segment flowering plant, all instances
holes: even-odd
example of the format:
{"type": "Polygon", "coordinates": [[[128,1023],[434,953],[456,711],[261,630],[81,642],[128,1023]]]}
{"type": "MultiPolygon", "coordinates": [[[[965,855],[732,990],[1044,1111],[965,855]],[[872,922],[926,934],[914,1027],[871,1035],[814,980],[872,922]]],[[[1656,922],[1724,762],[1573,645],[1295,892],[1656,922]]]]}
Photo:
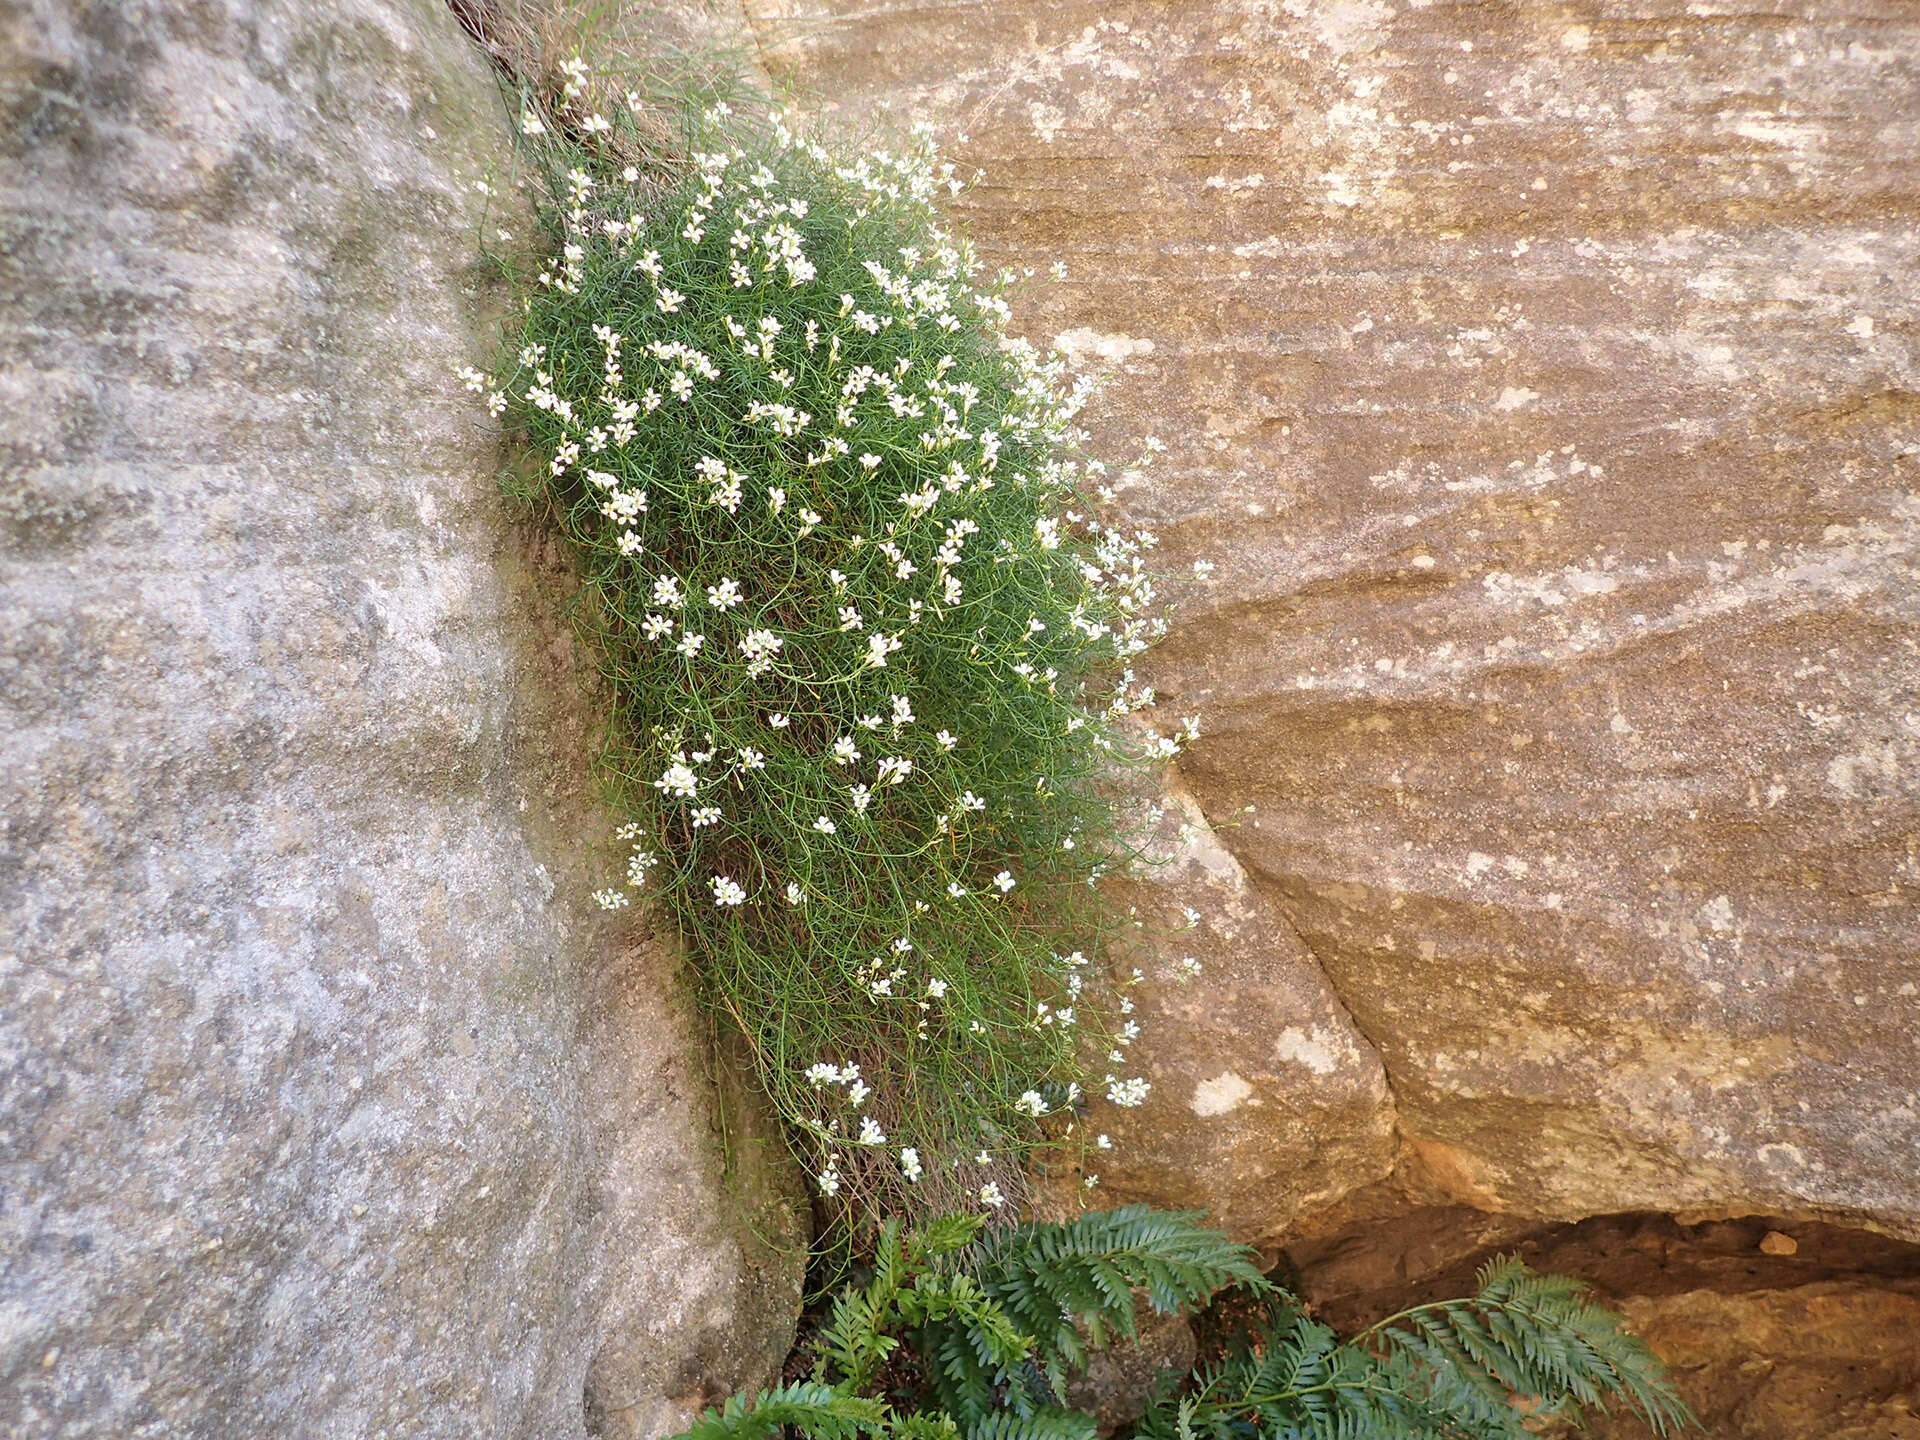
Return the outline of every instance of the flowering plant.
{"type": "Polygon", "coordinates": [[[1125,1062],[1137,1025],[1117,1023],[1100,958],[1109,925],[1095,882],[1134,853],[1119,810],[1116,774],[1174,753],[1182,739],[1115,722],[1153,703],[1126,663],[1162,632],[1145,534],[1101,520],[1106,469],[1079,454],[1085,386],[1065,387],[1061,364],[1008,332],[1007,274],[985,282],[971,247],[948,232],[935,202],[962,186],[923,131],[904,149],[840,157],[771,116],[757,122],[713,108],[691,122],[678,174],[622,164],[621,134],[641,113],[593,114],[584,68],[571,68],[557,109],[527,104],[521,125],[546,176],[553,255],[528,290],[504,378],[468,377],[529,441],[541,463],[525,494],[548,508],[581,557],[585,583],[577,610],[609,683],[614,711],[602,768],[627,821],[624,880],[597,896],[610,909],[643,895],[672,917],[695,955],[708,1005],[738,1023],[824,1194],[888,1209],[999,1208],[1019,1195],[1021,1161],[1039,1142],[1081,1132],[1089,1103],[1139,1105],[1148,1086],[1125,1062]]]}

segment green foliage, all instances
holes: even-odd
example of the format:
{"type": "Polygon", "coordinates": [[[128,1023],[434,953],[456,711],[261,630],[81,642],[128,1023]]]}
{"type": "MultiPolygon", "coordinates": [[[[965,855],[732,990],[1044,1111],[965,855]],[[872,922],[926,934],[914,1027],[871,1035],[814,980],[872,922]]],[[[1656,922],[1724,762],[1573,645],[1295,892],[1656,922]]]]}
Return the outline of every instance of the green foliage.
{"type": "Polygon", "coordinates": [[[852,1426],[916,1440],[1093,1440],[1093,1419],[1060,1405],[1066,1373],[1085,1367],[1088,1352],[1135,1333],[1135,1296],[1165,1311],[1194,1311],[1222,1286],[1239,1286],[1255,1301],[1250,1318],[1220,1337],[1218,1358],[1189,1375],[1166,1375],[1130,1440],[1526,1440],[1528,1416],[1547,1412],[1578,1419],[1582,1408],[1622,1400],[1661,1434],[1692,1423],[1655,1357],[1571,1279],[1536,1273],[1511,1258],[1485,1268],[1477,1295],[1404,1310],[1346,1342],[1256,1270],[1252,1253],[1186,1215],[1130,1207],[1059,1225],[1028,1223],[983,1234],[978,1216],[942,1219],[915,1233],[888,1221],[864,1283],[846,1286],[811,1343],[815,1364],[811,1385],[766,1392],[749,1408],[737,1399],[702,1419],[687,1440],[757,1439],[778,1424],[837,1440],[852,1426]],[[767,1431],[750,1429],[765,1409],[767,1431]]]}
{"type": "Polygon", "coordinates": [[[1117,774],[1178,747],[1114,723],[1152,700],[1121,667],[1161,632],[1143,535],[1098,520],[1101,466],[1077,456],[1079,392],[1063,393],[1060,366],[1006,332],[1005,278],[987,283],[934,204],[956,182],[924,138],[895,151],[839,156],[768,119],[688,120],[680,170],[626,162],[659,153],[656,107],[589,114],[590,77],[576,65],[547,105],[526,94],[522,122],[545,185],[553,254],[526,293],[512,364],[492,397],[540,460],[525,497],[546,509],[580,556],[585,581],[575,613],[607,680],[613,710],[601,768],[628,819],[627,881],[600,894],[610,908],[644,894],[688,939],[710,1008],[748,1033],[765,1087],[806,1147],[822,1191],[881,1213],[1005,1205],[1046,1116],[1075,1106],[1083,1089],[1138,1104],[1145,1082],[1086,1064],[1132,1039],[1102,1024],[1100,956],[1108,921],[1092,881],[1133,854],[1117,803],[1117,774]]]}
{"type": "MultiPolygon", "coordinates": [[[[749,1404],[744,1394],[731,1397],[723,1407],[706,1411],[684,1435],[682,1440],[774,1440],[789,1427],[815,1440],[851,1440],[860,1435],[882,1436],[895,1432],[888,1408],[879,1401],[824,1384],[803,1382],[763,1392],[749,1404]]],[[[930,1432],[923,1440],[937,1440],[930,1432]]]]}
{"type": "Polygon", "coordinates": [[[1622,1401],[1660,1434],[1690,1423],[1691,1415],[1671,1389],[1656,1356],[1620,1327],[1619,1318],[1588,1300],[1579,1281],[1534,1272],[1516,1259],[1503,1259],[1483,1269],[1476,1296],[1421,1306],[1390,1317],[1349,1342],[1307,1316],[1293,1297],[1274,1291],[1258,1324],[1234,1338],[1222,1360],[1163,1390],[1139,1426],[1138,1440],[1522,1440],[1528,1414],[1550,1412],[1577,1419],[1582,1407],[1622,1401]]]}
{"type": "Polygon", "coordinates": [[[988,1363],[979,1340],[954,1321],[922,1334],[922,1352],[940,1357],[933,1388],[943,1406],[966,1420],[982,1414],[995,1402],[994,1387],[1008,1376],[1008,1402],[1025,1414],[1060,1392],[1064,1372],[1085,1367],[1087,1351],[1136,1334],[1134,1290],[1143,1288],[1150,1304],[1163,1314],[1195,1309],[1217,1290],[1231,1284],[1265,1285],[1248,1251],[1200,1224],[1200,1215],[1132,1206],[1086,1214],[1069,1224],[1031,1223],[985,1236],[966,1257],[984,1292],[1033,1340],[1033,1368],[1022,1372],[988,1363]]]}

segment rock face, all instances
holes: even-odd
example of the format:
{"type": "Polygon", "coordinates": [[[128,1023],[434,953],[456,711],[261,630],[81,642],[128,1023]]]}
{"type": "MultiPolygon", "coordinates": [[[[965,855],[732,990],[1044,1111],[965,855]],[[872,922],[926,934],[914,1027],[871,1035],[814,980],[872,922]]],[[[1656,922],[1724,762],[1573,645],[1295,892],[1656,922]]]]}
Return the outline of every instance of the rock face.
{"type": "Polygon", "coordinates": [[[764,1378],[790,1342],[799,1275],[787,1178],[755,1148],[750,1113],[733,1118],[736,1165],[726,1174],[703,1041],[666,948],[606,931],[588,906],[590,711],[556,606],[568,576],[501,507],[496,440],[451,367],[490,352],[483,239],[499,223],[473,185],[505,160],[505,115],[481,60],[435,0],[345,0],[332,4],[4,0],[0,29],[0,917],[0,1434],[11,1437],[656,1435],[678,1427],[691,1406],[764,1378]]]}
{"type": "Polygon", "coordinates": [[[1139,923],[1138,942],[1120,963],[1138,962],[1142,980],[1130,990],[1150,1092],[1148,1105],[1130,1111],[1100,1105],[1091,1121],[1113,1144],[1053,1190],[1051,1213],[1071,1213],[1083,1192],[1094,1206],[1130,1203],[1199,1206],[1234,1234],[1264,1236],[1346,1194],[1359,1181],[1386,1177],[1397,1153],[1381,1058],[1359,1033],[1275,903],[1248,877],[1170,770],[1156,800],[1164,812],[1152,829],[1148,867],[1107,887],[1109,898],[1139,923]]]}
{"type": "MultiPolygon", "coordinates": [[[[967,215],[991,263],[1069,262],[1073,279],[1026,302],[1029,328],[1118,371],[1108,394],[1115,453],[1157,430],[1171,453],[1126,488],[1134,517],[1160,531],[1172,562],[1217,561],[1148,667],[1166,699],[1210,723],[1183,776],[1271,918],[1239,945],[1239,975],[1294,974],[1304,952],[1382,1065],[1406,1163],[1440,1199],[1536,1218],[1657,1209],[1828,1216],[1920,1236],[1920,584],[1920,243],[1920,11],[1879,0],[1779,9],[1643,0],[1609,4],[1038,3],[877,11],[853,0],[747,0],[763,45],[840,108],[928,120],[985,176],[967,215]]],[[[1184,1073],[1141,1112],[1175,1165],[1158,1198],[1208,1204],[1220,1192],[1184,1182],[1177,1160],[1195,1127],[1184,1073]]],[[[1295,1017],[1242,1027],[1234,1001],[1209,1063],[1251,1081],[1295,1017]]],[[[1230,1209],[1242,1234],[1271,1237],[1300,1211],[1296,1192],[1259,1218],[1252,1174],[1230,1209]]]]}

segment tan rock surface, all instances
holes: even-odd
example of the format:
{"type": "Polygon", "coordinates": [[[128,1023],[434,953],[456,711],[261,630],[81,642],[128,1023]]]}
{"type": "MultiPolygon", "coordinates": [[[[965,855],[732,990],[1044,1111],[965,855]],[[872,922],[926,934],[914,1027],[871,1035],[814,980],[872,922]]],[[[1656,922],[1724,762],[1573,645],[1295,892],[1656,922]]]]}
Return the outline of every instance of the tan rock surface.
{"type": "Polygon", "coordinates": [[[557,604],[573,581],[535,535],[510,527],[494,481],[502,456],[483,411],[450,372],[491,352],[480,180],[505,159],[506,118],[483,63],[437,0],[264,3],[0,0],[0,1437],[57,1437],[555,1437],[671,1434],[701,1405],[772,1373],[790,1342],[800,1283],[788,1178],[751,1146],[751,1114],[733,1117],[743,1165],[726,1174],[702,1033],[666,949],[609,929],[588,902],[590,713],[557,604]]]}
{"type": "Polygon", "coordinates": [[[1166,1208],[1206,1208],[1217,1223],[1252,1241],[1270,1241],[1294,1219],[1391,1170],[1396,1152],[1392,1109],[1379,1056],[1355,1027],[1277,905],[1251,881],[1170,770],[1157,800],[1164,813],[1153,827],[1148,867],[1106,889],[1140,927],[1120,964],[1138,961],[1142,979],[1128,990],[1140,1034],[1133,1063],[1115,1065],[1127,1075],[1143,1074],[1152,1087],[1143,1106],[1127,1110],[1096,1102],[1089,1123],[1113,1142],[1111,1151],[1093,1151],[1084,1172],[1098,1178],[1088,1204],[1148,1203],[1166,1208]],[[1189,959],[1201,968],[1195,978],[1183,966],[1189,959]]]}
{"type": "Polygon", "coordinates": [[[1920,10],[1888,0],[1748,7],[1642,0],[1602,4],[1038,3],[878,9],[852,0],[747,0],[764,45],[832,108],[925,119],[988,178],[967,207],[992,262],[1069,262],[1073,279],[1026,302],[1028,326],[1118,370],[1107,401],[1116,449],[1158,430],[1172,453],[1128,498],[1177,559],[1221,564],[1150,665],[1166,696],[1210,720],[1186,783],[1219,831],[1265,902],[1284,914],[1385,1066],[1401,1127],[1430,1177],[1473,1204],[1539,1216],[1716,1206],[1849,1217],[1920,1235],[1920,707],[1920,358],[1920,10]]]}

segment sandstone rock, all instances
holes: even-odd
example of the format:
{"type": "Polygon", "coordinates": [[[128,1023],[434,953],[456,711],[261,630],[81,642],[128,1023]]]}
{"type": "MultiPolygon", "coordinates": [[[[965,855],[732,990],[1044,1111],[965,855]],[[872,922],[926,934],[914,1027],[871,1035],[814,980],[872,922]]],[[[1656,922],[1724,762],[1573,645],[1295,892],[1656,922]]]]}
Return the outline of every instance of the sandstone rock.
{"type": "MultiPolygon", "coordinates": [[[[1830,1282],[1781,1291],[1730,1294],[1702,1291],[1675,1296],[1630,1298],[1621,1306],[1632,1327],[1665,1358],[1711,1436],[1740,1440],[1800,1440],[1811,1435],[1846,1440],[1920,1440],[1920,1354],[1912,1340],[1920,1321],[1920,1283],[1870,1287],[1830,1282]]],[[[1643,1440],[1648,1428],[1621,1415],[1591,1427],[1598,1440],[1643,1440]]]]}
{"type": "MultiPolygon", "coordinates": [[[[1117,371],[1107,403],[1115,452],[1156,430],[1172,449],[1127,495],[1175,560],[1220,564],[1147,667],[1169,701],[1208,718],[1184,779],[1257,891],[1297,935],[1384,1066],[1410,1162],[1453,1200],[1521,1215],[1565,1217],[1636,1208],[1838,1216],[1920,1236],[1919,1008],[1920,379],[1915,188],[1920,184],[1920,12],[1880,0],[1845,0],[1806,18],[1666,0],[1612,4],[1058,3],[880,10],[849,0],[747,0],[762,43],[831,109],[927,120],[987,179],[966,204],[989,264],[1069,263],[1074,279],[1025,302],[1026,325],[1117,371]]],[[[1233,1002],[1210,1063],[1245,1077],[1274,1043],[1246,1032],[1233,1002]]],[[[1169,1163],[1194,1125],[1167,1110],[1169,1163]]]]}
{"type": "Polygon", "coordinates": [[[435,0],[346,0],[332,4],[10,0],[0,3],[0,816],[0,1433],[10,1437],[501,1436],[660,1435],[694,1406],[768,1375],[790,1338],[799,1285],[789,1179],[754,1146],[751,1111],[735,1115],[737,1204],[717,1139],[719,1103],[671,953],[590,910],[589,710],[556,603],[571,582],[534,534],[511,528],[495,489],[497,441],[451,367],[490,353],[483,241],[504,218],[474,188],[506,161],[506,118],[481,60],[435,0]]]}
{"type": "MultiPolygon", "coordinates": [[[[1121,948],[1123,969],[1137,960],[1143,979],[1129,990],[1141,1034],[1125,1073],[1143,1073],[1152,1086],[1142,1107],[1124,1110],[1098,1103],[1091,1122],[1114,1146],[1091,1154],[1085,1173],[1098,1178],[1089,1204],[1141,1203],[1208,1210],[1211,1221],[1254,1243],[1270,1241],[1298,1215],[1312,1212],[1359,1183],[1386,1175],[1396,1157],[1392,1109],[1379,1056],[1355,1028],[1277,906],[1248,877],[1170,771],[1157,799],[1164,812],[1152,832],[1146,865],[1107,886],[1109,897],[1138,924],[1137,943],[1121,948]],[[1200,965],[1198,978],[1182,966],[1189,959],[1200,965]]],[[[1073,1189],[1084,1177],[1068,1176],[1064,1188],[1073,1189]]]]}

